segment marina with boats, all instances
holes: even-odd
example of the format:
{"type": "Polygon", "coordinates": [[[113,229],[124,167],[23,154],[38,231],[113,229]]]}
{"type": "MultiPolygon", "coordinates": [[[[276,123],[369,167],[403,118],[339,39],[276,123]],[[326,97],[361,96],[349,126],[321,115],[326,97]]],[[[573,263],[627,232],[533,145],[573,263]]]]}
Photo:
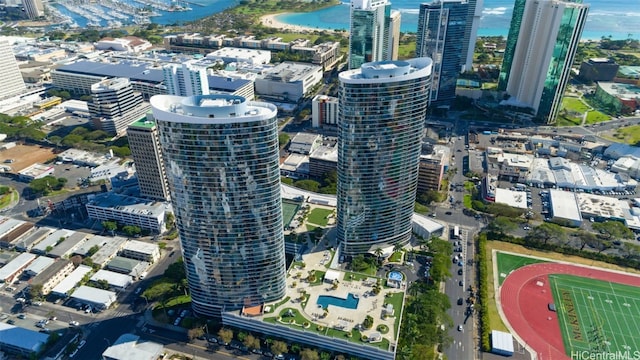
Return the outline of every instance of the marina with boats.
{"type": "Polygon", "coordinates": [[[152,23],[151,17],[160,17],[164,13],[183,12],[192,11],[187,2],[164,0],[100,0],[99,2],[90,0],[59,0],[48,4],[49,10],[55,20],[55,23],[64,28],[116,28],[133,24],[142,25],[152,23]]]}

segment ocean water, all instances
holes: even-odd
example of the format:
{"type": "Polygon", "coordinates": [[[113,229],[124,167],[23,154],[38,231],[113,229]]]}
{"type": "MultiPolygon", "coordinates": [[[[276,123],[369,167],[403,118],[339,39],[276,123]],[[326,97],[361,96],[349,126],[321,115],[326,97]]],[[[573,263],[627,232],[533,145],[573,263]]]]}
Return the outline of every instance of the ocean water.
{"type": "MultiPolygon", "coordinates": [[[[599,39],[603,36],[611,36],[615,39],[624,39],[629,37],[640,38],[640,0],[584,0],[591,5],[587,22],[583,35],[583,39],[599,39]]],[[[278,20],[289,24],[307,26],[320,29],[349,29],[349,6],[347,0],[343,4],[310,13],[279,15],[278,20]]],[[[222,11],[238,4],[240,0],[188,0],[188,4],[193,10],[182,12],[160,12],[161,16],[153,17],[152,22],[160,24],[178,24],[199,19],[222,11]]],[[[484,8],[478,32],[479,36],[507,36],[514,0],[484,0],[484,8]]],[[[422,0],[392,0],[392,7],[402,13],[401,26],[402,32],[415,32],[417,28],[417,18],[420,4],[428,1],[422,0]]],[[[61,8],[60,11],[73,17],[80,26],[85,26],[86,20],[61,8]]],[[[124,0],[130,2],[136,0],[124,0]]]]}
{"type": "MultiPolygon", "coordinates": [[[[630,36],[636,39],[640,38],[640,0],[593,0],[584,2],[590,4],[589,14],[582,38],[587,39],[599,39],[603,36],[611,36],[615,39],[624,39],[630,36]]],[[[279,21],[293,25],[307,26],[320,29],[349,29],[349,4],[345,2],[340,5],[310,13],[281,15],[277,17],[279,21]]],[[[484,8],[478,32],[479,36],[506,36],[508,32],[514,0],[484,0],[484,8]]],[[[420,4],[427,1],[411,0],[392,0],[392,8],[401,12],[401,32],[415,32],[417,28],[417,21],[420,4]]]]}

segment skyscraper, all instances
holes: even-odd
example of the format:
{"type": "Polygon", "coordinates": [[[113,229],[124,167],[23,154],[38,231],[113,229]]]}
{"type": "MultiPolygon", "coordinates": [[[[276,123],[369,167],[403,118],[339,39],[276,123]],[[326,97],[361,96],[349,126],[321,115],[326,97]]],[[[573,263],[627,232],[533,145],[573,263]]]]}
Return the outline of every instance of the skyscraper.
{"type": "Polygon", "coordinates": [[[7,98],[19,94],[26,89],[26,87],[16,61],[11,45],[6,41],[0,39],[0,79],[2,79],[2,85],[0,88],[0,99],[7,98]]]}
{"type": "Polygon", "coordinates": [[[512,19],[509,35],[515,32],[515,28],[519,29],[516,42],[508,38],[499,85],[506,83],[506,93],[512,97],[506,103],[514,106],[531,108],[536,116],[547,123],[553,122],[560,109],[563,96],[580,39],[586,21],[589,5],[581,3],[581,0],[574,1],[552,0],[530,0],[523,4],[518,0],[515,5],[523,5],[521,20],[512,19]]]}
{"type": "Polygon", "coordinates": [[[401,13],[395,10],[391,10],[390,3],[385,9],[385,31],[383,47],[383,56],[381,60],[397,60],[398,57],[401,21],[401,13]]]}
{"type": "Polygon", "coordinates": [[[206,69],[198,68],[194,67],[191,63],[187,62],[179,65],[175,64],[168,65],[163,68],[164,83],[170,95],[188,96],[197,95],[209,95],[209,87],[206,69]]]}
{"type": "Polygon", "coordinates": [[[426,114],[432,63],[430,58],[418,58],[405,61],[388,61],[365,63],[360,68],[340,73],[338,147],[337,239],[342,243],[344,253],[350,255],[372,251],[378,247],[383,248],[397,244],[405,244],[410,240],[412,226],[411,222],[416,192],[423,126],[426,114]]]}
{"type": "Polygon", "coordinates": [[[126,131],[127,126],[136,121],[145,117],[146,113],[149,109],[149,104],[143,102],[142,96],[139,92],[134,92],[132,86],[127,78],[114,78],[101,81],[91,86],[92,97],[92,101],[88,103],[88,107],[94,126],[112,135],[121,134],[126,131]]]}
{"type": "Polygon", "coordinates": [[[132,156],[134,160],[140,191],[140,195],[143,197],[164,201],[169,199],[169,193],[161,148],[159,141],[158,129],[152,114],[147,114],[147,117],[139,120],[129,125],[127,129],[127,136],[132,156]]]}
{"type": "Polygon", "coordinates": [[[504,91],[506,90],[512,63],[517,43],[524,12],[526,0],[515,0],[508,34],[499,77],[498,88],[499,91],[504,91]]]}
{"type": "Polygon", "coordinates": [[[432,85],[429,102],[441,105],[447,105],[455,99],[455,92],[457,80],[466,54],[463,53],[467,16],[467,3],[463,0],[444,0],[431,3],[421,4],[419,13],[416,50],[416,57],[429,57],[433,60],[432,85]]]}
{"type": "Polygon", "coordinates": [[[22,3],[24,7],[25,12],[27,15],[29,19],[35,19],[41,17],[45,15],[44,11],[44,7],[42,3],[42,0],[23,0],[22,3]]]}
{"type": "Polygon", "coordinates": [[[467,11],[466,26],[464,36],[462,53],[463,57],[461,72],[472,70],[473,61],[477,36],[477,32],[482,15],[483,5],[483,0],[467,0],[467,11]]]}
{"type": "Polygon", "coordinates": [[[359,68],[363,63],[383,60],[384,51],[385,37],[389,33],[385,31],[386,13],[390,14],[390,4],[385,0],[353,0],[351,3],[351,14],[349,48],[349,68],[354,69],[359,68]]]}
{"type": "Polygon", "coordinates": [[[183,252],[183,256],[194,310],[201,315],[218,316],[222,310],[234,310],[280,299],[285,295],[285,261],[279,163],[277,112],[275,105],[258,102],[250,102],[241,96],[223,95],[206,95],[187,97],[159,95],[151,98],[153,113],[158,126],[170,192],[183,252]]]}

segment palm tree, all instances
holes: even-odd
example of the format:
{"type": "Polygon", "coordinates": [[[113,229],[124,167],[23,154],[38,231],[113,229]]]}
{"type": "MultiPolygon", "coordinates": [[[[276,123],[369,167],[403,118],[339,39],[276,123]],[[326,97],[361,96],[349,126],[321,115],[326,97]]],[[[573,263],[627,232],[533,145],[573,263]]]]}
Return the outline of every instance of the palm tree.
{"type": "Polygon", "coordinates": [[[374,255],[377,257],[378,261],[378,263],[381,263],[382,261],[382,257],[384,252],[383,251],[380,247],[377,247],[374,251],[374,255]]]}

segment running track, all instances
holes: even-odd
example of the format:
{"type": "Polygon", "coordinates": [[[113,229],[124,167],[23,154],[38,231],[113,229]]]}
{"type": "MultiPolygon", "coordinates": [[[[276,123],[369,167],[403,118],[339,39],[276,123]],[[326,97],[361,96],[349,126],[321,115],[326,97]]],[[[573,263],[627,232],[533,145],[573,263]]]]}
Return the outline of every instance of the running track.
{"type": "Polygon", "coordinates": [[[541,263],[529,265],[518,269],[508,275],[500,289],[500,302],[507,321],[511,327],[528,346],[537,354],[539,360],[559,359],[570,360],[565,351],[559,324],[557,314],[548,310],[548,304],[553,302],[553,296],[549,285],[548,274],[567,274],[617,283],[640,287],[640,277],[592,268],[554,263],[541,263]]]}

